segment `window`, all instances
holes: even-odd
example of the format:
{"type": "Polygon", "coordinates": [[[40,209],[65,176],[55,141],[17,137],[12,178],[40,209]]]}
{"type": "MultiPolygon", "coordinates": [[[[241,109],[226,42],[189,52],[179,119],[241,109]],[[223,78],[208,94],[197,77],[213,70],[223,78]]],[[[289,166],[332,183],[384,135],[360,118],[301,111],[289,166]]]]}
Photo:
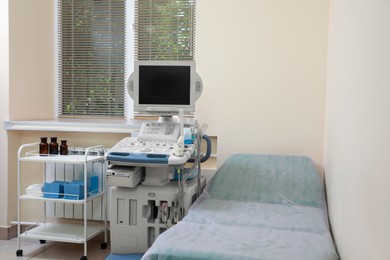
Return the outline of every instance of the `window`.
{"type": "Polygon", "coordinates": [[[59,117],[96,117],[100,118],[115,117],[123,118],[125,114],[125,98],[127,94],[125,90],[126,76],[126,0],[58,0],[58,111],[59,117]]]}
{"type": "MultiPolygon", "coordinates": [[[[129,9],[134,8],[135,17],[134,28],[134,60],[194,60],[195,28],[195,0],[73,0],[57,0],[58,32],[58,117],[72,117],[123,118],[126,114],[126,102],[127,98],[126,85],[128,73],[127,69],[131,70],[133,61],[132,54],[126,55],[127,51],[133,48],[133,39],[126,41],[126,32],[133,31],[128,29],[132,22],[129,18],[129,9]]],[[[132,109],[129,105],[129,113],[132,114],[132,109]]]]}
{"type": "Polygon", "coordinates": [[[195,0],[135,0],[135,59],[140,60],[194,60],[195,28],[195,0]]]}

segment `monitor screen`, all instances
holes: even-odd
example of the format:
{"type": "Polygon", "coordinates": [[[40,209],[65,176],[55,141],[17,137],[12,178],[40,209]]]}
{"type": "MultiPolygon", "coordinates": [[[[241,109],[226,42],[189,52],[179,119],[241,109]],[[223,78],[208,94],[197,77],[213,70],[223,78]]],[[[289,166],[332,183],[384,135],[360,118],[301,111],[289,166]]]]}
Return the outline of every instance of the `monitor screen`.
{"type": "Polygon", "coordinates": [[[162,66],[155,65],[153,66],[139,66],[139,104],[150,105],[190,105],[191,75],[190,66],[162,66]]]}
{"type": "Polygon", "coordinates": [[[196,74],[195,65],[195,61],[135,61],[133,74],[130,76],[128,84],[128,91],[134,102],[134,113],[140,115],[174,115],[178,113],[179,108],[183,109],[185,114],[190,115],[195,112],[195,102],[200,95],[201,91],[201,87],[199,87],[198,78],[196,74]]]}

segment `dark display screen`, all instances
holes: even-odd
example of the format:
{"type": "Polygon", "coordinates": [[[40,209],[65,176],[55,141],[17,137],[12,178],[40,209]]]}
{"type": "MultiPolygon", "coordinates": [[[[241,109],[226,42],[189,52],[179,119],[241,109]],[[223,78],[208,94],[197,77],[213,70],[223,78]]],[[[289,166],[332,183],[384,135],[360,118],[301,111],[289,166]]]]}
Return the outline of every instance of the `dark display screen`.
{"type": "Polygon", "coordinates": [[[139,66],[139,104],[160,105],[190,105],[190,99],[191,79],[190,66],[139,66]]]}

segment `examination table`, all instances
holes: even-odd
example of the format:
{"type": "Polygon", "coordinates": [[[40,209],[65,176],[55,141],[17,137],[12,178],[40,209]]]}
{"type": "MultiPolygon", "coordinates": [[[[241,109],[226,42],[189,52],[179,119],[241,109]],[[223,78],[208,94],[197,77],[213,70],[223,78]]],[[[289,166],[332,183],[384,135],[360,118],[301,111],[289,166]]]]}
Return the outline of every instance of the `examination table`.
{"type": "Polygon", "coordinates": [[[149,250],[145,254],[143,259],[229,259],[322,260],[328,260],[339,259],[329,229],[323,183],[311,159],[297,156],[263,155],[237,154],[230,157],[216,173],[202,194],[190,209],[188,215],[180,222],[160,235],[149,250]]]}

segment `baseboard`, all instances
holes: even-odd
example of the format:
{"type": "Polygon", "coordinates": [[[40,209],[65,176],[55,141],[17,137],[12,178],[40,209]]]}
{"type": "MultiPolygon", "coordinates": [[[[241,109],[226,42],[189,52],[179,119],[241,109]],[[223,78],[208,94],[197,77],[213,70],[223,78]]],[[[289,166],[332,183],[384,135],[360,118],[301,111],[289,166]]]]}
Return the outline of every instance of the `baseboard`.
{"type": "MultiPolygon", "coordinates": [[[[17,236],[17,225],[11,225],[13,226],[6,228],[8,227],[0,227],[0,240],[8,240],[13,238],[17,236]]],[[[26,229],[24,228],[26,227],[22,227],[22,230],[26,229]]]]}

